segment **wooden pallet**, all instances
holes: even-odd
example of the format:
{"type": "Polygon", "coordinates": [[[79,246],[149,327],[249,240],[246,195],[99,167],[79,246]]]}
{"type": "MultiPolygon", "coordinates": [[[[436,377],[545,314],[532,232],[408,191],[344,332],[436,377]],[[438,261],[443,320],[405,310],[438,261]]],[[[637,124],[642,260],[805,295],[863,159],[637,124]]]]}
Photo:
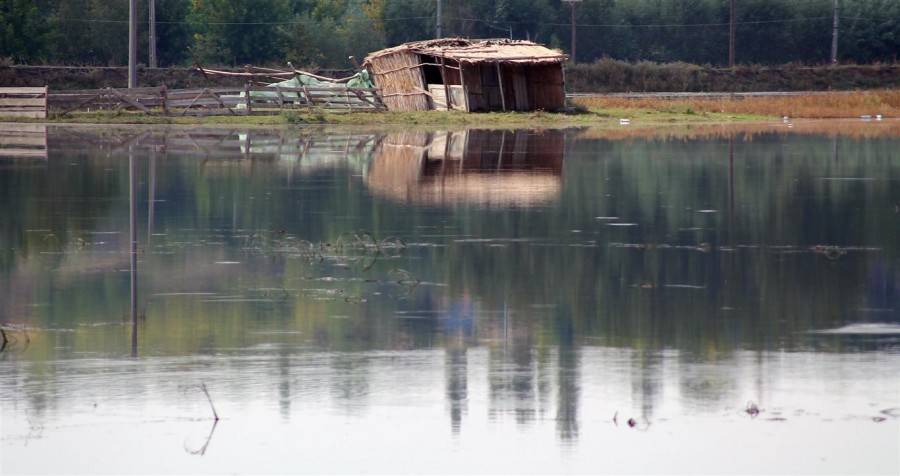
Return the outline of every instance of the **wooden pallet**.
{"type": "Polygon", "coordinates": [[[10,87],[0,88],[0,117],[16,117],[39,118],[47,118],[48,87],[10,87]]]}

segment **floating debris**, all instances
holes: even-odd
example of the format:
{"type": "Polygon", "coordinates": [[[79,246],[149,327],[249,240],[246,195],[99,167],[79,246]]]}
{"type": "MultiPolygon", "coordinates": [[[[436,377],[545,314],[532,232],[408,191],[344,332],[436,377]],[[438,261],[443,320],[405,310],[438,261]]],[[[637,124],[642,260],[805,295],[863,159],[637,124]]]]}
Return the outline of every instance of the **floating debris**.
{"type": "Polygon", "coordinates": [[[648,249],[653,248],[653,244],[641,243],[610,243],[609,246],[612,247],[623,248],[644,249],[648,249]]]}
{"type": "Polygon", "coordinates": [[[706,289],[706,286],[699,285],[679,284],[665,284],[664,287],[669,288],[690,289],[697,290],[701,290],[706,289]]]}
{"type": "Polygon", "coordinates": [[[846,251],[836,246],[822,245],[816,245],[810,248],[813,253],[825,255],[829,259],[837,259],[846,254],[846,251]]]}
{"type": "MultiPolygon", "coordinates": [[[[900,335],[900,325],[888,323],[863,323],[861,324],[850,324],[842,327],[830,329],[808,331],[809,334],[826,334],[849,335],[900,335]]],[[[900,409],[896,409],[899,413],[900,409]]]]}
{"type": "Polygon", "coordinates": [[[748,401],[744,411],[747,414],[752,418],[756,418],[761,412],[761,411],[755,403],[751,401],[748,401]]]}

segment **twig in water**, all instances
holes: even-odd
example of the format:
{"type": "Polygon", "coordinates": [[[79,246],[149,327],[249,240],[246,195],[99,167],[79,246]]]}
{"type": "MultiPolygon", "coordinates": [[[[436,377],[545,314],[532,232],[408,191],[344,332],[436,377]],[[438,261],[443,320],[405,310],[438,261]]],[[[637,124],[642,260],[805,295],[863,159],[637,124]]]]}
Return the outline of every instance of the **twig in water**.
{"type": "Polygon", "coordinates": [[[187,443],[185,443],[184,447],[187,452],[191,454],[198,455],[204,455],[210,443],[215,430],[218,423],[218,419],[214,420],[214,421],[209,434],[206,439],[204,443],[199,450],[193,451],[188,448],[187,443]]]}
{"type": "Polygon", "coordinates": [[[12,329],[0,327],[0,352],[6,351],[10,351],[17,346],[20,341],[16,336],[15,332],[20,332],[24,338],[24,346],[17,350],[20,353],[26,351],[30,344],[30,338],[25,328],[19,329],[12,329]]]}
{"type": "Polygon", "coordinates": [[[213,413],[214,419],[216,422],[220,419],[217,413],[211,398],[207,389],[204,383],[201,383],[200,386],[202,391],[203,391],[207,398],[211,407],[213,413]]]}
{"type": "Polygon", "coordinates": [[[749,418],[756,418],[759,414],[761,410],[758,407],[754,402],[750,401],[748,401],[746,407],[744,411],[751,417],[749,418]]]}

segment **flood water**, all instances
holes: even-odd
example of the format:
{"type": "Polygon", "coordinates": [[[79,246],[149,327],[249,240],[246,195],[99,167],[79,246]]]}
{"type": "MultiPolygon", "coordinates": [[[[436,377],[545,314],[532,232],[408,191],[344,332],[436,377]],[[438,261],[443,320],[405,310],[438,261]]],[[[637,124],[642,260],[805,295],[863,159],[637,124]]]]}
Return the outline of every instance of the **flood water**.
{"type": "Polygon", "coordinates": [[[253,130],[47,126],[0,126],[0,378],[0,474],[520,473],[899,474],[900,462],[900,134],[894,122],[815,127],[778,126],[631,133],[631,129],[391,131],[308,129],[253,130]]]}

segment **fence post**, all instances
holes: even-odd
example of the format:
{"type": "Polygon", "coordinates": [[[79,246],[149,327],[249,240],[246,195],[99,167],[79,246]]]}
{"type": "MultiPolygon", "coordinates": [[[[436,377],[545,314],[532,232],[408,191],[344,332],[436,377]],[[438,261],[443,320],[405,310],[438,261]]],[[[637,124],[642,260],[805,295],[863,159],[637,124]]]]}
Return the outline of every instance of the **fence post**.
{"type": "Polygon", "coordinates": [[[248,115],[252,115],[252,108],[251,104],[252,104],[250,93],[250,83],[248,82],[249,83],[245,83],[244,90],[245,88],[245,95],[246,107],[248,115]]]}
{"type": "Polygon", "coordinates": [[[164,83],[161,87],[160,94],[161,94],[163,113],[164,117],[169,115],[167,104],[167,87],[164,83]]]}

